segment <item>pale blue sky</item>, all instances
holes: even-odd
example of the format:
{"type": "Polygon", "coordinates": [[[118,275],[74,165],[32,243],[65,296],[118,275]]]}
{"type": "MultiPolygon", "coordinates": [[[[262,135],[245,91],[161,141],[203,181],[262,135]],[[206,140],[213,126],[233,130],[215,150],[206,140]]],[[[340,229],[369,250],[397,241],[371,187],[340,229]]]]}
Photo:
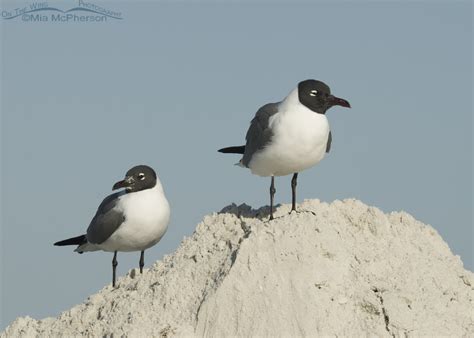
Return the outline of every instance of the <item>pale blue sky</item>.
{"type": "MultiPolygon", "coordinates": [[[[189,236],[203,216],[236,201],[258,207],[268,204],[269,179],[252,176],[249,171],[233,165],[239,157],[216,153],[219,147],[242,144],[250,120],[261,105],[283,99],[300,80],[315,78],[325,81],[336,95],[351,101],[352,110],[333,108],[328,114],[333,134],[332,151],[320,165],[300,174],[297,199],[316,198],[326,201],[354,197],[385,211],[404,210],[434,227],[470,270],[474,268],[472,202],[472,5],[471,1],[421,2],[291,2],[235,2],[230,4],[179,2],[93,2],[122,13],[124,20],[101,23],[27,22],[1,19],[1,192],[1,329],[20,314],[40,318],[60,313],[111,282],[111,253],[75,254],[71,248],[52,247],[52,242],[84,233],[100,201],[133,164],[152,165],[159,174],[172,207],[172,221],[163,241],[146,253],[146,266],[175,250],[184,235],[189,236]]],[[[276,203],[291,203],[290,177],[277,178],[276,203]]],[[[118,274],[122,276],[138,263],[139,253],[119,254],[118,274]]],[[[31,3],[27,1],[2,1],[1,10],[31,3]]],[[[48,3],[66,10],[78,3],[72,0],[48,3]]]]}

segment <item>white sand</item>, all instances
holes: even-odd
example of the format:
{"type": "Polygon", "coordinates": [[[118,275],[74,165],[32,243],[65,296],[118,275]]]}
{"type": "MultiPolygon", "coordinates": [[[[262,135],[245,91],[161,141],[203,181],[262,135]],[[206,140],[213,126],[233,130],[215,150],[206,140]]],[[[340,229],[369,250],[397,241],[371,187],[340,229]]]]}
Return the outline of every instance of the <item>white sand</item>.
{"type": "Polygon", "coordinates": [[[59,317],[40,320],[19,317],[2,333],[0,337],[89,335],[96,336],[213,336],[313,336],[317,335],[374,336],[474,336],[474,274],[464,269],[460,258],[452,254],[446,244],[434,229],[417,221],[405,212],[385,214],[356,200],[335,201],[329,205],[312,199],[299,205],[300,212],[288,215],[289,205],[278,207],[275,221],[267,222],[266,209],[255,211],[246,206],[225,208],[226,213],[207,215],[191,237],[184,240],[175,253],[157,262],[142,275],[132,272],[118,281],[119,288],[113,290],[110,285],[81,304],[63,313],[59,317]]]}

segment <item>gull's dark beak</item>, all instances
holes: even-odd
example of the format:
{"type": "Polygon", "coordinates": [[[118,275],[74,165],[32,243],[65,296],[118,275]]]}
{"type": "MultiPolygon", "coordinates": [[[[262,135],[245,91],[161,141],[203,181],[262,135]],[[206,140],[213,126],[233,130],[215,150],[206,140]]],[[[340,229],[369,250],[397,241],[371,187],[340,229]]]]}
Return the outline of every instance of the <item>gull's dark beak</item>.
{"type": "Polygon", "coordinates": [[[334,106],[337,105],[348,108],[351,108],[350,103],[347,101],[341,98],[336,97],[330,94],[329,101],[330,106],[334,106]]]}
{"type": "Polygon", "coordinates": [[[122,188],[129,188],[134,182],[134,181],[133,177],[126,177],[125,179],[114,184],[112,190],[116,190],[122,188]]]}

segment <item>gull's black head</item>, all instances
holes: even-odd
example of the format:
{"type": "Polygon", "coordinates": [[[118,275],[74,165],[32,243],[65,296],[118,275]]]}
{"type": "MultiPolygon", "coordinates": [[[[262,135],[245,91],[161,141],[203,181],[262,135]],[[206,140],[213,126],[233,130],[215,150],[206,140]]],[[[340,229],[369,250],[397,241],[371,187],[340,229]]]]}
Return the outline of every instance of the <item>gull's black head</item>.
{"type": "Polygon", "coordinates": [[[343,99],[331,95],[330,88],[324,83],[320,81],[310,79],[303,81],[298,84],[298,91],[299,101],[305,106],[316,113],[325,114],[327,110],[333,106],[338,105],[345,107],[350,108],[349,102],[343,99]]]}
{"type": "Polygon", "coordinates": [[[139,165],[132,168],[127,172],[124,180],[115,183],[112,190],[115,190],[121,188],[125,188],[129,192],[135,192],[147,189],[151,189],[156,185],[157,177],[155,171],[151,167],[144,165],[139,165]]]}

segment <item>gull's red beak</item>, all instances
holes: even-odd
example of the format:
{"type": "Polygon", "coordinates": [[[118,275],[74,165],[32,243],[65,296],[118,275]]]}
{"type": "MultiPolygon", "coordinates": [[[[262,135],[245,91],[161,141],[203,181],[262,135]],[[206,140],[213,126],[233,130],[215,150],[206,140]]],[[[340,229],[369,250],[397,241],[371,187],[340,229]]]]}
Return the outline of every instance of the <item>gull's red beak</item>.
{"type": "Polygon", "coordinates": [[[329,99],[329,102],[331,106],[339,105],[340,106],[348,108],[351,108],[350,104],[348,101],[341,98],[339,98],[335,96],[331,95],[329,99]]]}

